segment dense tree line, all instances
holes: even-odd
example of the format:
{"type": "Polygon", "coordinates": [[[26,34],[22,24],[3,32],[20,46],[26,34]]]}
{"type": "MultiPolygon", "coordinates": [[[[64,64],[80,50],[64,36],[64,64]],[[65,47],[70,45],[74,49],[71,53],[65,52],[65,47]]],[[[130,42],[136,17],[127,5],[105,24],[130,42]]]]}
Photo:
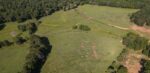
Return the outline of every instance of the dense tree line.
{"type": "Polygon", "coordinates": [[[91,0],[90,3],[93,4],[101,5],[108,6],[118,7],[127,8],[142,8],[147,4],[148,0],[91,0]]]}
{"type": "Polygon", "coordinates": [[[75,8],[79,5],[86,4],[93,4],[100,5],[111,6],[120,7],[137,8],[142,8],[148,3],[147,1],[149,0],[0,0],[0,23],[2,23],[8,21],[17,21],[21,22],[26,20],[28,19],[37,18],[37,19],[43,16],[45,16],[53,13],[54,12],[62,9],[63,10],[67,10],[75,8]]]}
{"type": "Polygon", "coordinates": [[[8,21],[16,21],[16,20],[20,22],[24,21],[28,19],[35,18],[40,18],[40,17],[48,15],[56,11],[61,9],[66,10],[68,10],[76,7],[80,4],[84,4],[83,3],[87,1],[85,0],[84,1],[78,0],[0,0],[0,23],[8,21]]]}
{"type": "Polygon", "coordinates": [[[146,48],[148,44],[148,39],[145,38],[131,32],[129,33],[125,36],[123,38],[123,45],[124,45],[128,48],[136,50],[145,49],[146,49],[146,48]]]}

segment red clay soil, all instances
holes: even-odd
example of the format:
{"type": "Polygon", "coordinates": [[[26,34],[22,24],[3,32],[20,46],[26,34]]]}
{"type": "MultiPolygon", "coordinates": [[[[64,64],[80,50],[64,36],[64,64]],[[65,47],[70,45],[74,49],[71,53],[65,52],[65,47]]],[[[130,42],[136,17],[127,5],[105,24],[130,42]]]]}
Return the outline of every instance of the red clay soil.
{"type": "Polygon", "coordinates": [[[140,72],[142,65],[141,67],[140,61],[142,57],[141,55],[132,53],[129,53],[126,57],[126,59],[123,63],[124,66],[127,67],[128,71],[128,73],[139,73],[139,70],[140,72]]]}
{"type": "Polygon", "coordinates": [[[129,28],[135,31],[138,31],[144,33],[150,34],[150,29],[140,26],[134,25],[129,28]]]}

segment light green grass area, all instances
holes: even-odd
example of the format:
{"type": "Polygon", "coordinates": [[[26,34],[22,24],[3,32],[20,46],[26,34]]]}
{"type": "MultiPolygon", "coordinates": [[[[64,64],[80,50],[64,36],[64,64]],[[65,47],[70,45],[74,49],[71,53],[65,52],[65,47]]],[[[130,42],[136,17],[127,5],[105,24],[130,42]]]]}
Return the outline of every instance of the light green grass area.
{"type": "MultiPolygon", "coordinates": [[[[25,62],[25,56],[27,55],[28,51],[28,46],[29,48],[28,44],[18,45],[14,45],[16,44],[12,45],[8,47],[6,47],[0,48],[0,73],[16,73],[22,70],[23,66],[23,65],[25,62]]],[[[8,22],[10,23],[6,23],[6,27],[2,30],[0,32],[0,41],[6,40],[13,41],[14,37],[12,37],[11,33],[14,32],[17,34],[18,34],[20,33],[17,28],[17,24],[19,23],[13,22],[8,22]]]]}
{"type": "MultiPolygon", "coordinates": [[[[52,51],[49,55],[46,62],[43,67],[41,71],[41,73],[104,73],[107,68],[116,58],[122,50],[123,46],[121,42],[122,36],[123,36],[129,31],[125,30],[122,30],[108,25],[106,24],[116,25],[122,27],[129,27],[131,23],[129,21],[129,17],[127,16],[136,11],[138,10],[132,9],[117,8],[111,7],[102,6],[90,5],[83,5],[85,6],[80,6],[79,8],[71,10],[65,12],[63,11],[59,11],[49,16],[44,17],[41,19],[42,23],[39,27],[37,34],[41,36],[47,36],[49,39],[52,45],[52,51]],[[87,31],[75,30],[71,28],[75,25],[81,25],[81,24],[89,26],[91,29],[91,31],[87,31]]],[[[18,45],[14,45],[0,49],[0,73],[16,73],[21,70],[25,61],[25,56],[27,55],[29,46],[27,43],[20,46],[18,45]]],[[[0,41],[3,40],[7,39],[9,40],[13,40],[11,33],[13,32],[20,33],[17,29],[17,24],[19,24],[14,22],[10,22],[5,24],[7,24],[7,25],[4,29],[0,31],[0,41]]],[[[27,36],[27,33],[23,33],[22,36],[27,36]]]]}
{"type": "Polygon", "coordinates": [[[122,30],[111,26],[105,25],[107,24],[111,24],[123,27],[128,27],[130,24],[128,15],[138,10],[130,9],[116,8],[103,6],[87,5],[83,5],[85,6],[81,6],[75,10],[65,11],[67,12],[61,11],[57,12],[53,14],[50,16],[45,17],[41,19],[42,23],[39,27],[39,29],[37,33],[36,34],[49,37],[49,39],[52,45],[52,51],[48,57],[48,58],[42,69],[42,73],[104,73],[107,68],[116,58],[122,50],[123,46],[121,42],[122,36],[126,34],[129,31],[125,30],[122,30]],[[71,28],[75,25],[79,25],[81,24],[88,25],[91,29],[91,31],[85,32],[87,31],[75,30],[71,28]]]}
{"type": "Polygon", "coordinates": [[[24,44],[25,45],[13,45],[9,47],[7,47],[0,49],[0,73],[16,73],[22,70],[23,66],[25,62],[25,56],[27,55],[28,51],[28,45],[24,44]]]}

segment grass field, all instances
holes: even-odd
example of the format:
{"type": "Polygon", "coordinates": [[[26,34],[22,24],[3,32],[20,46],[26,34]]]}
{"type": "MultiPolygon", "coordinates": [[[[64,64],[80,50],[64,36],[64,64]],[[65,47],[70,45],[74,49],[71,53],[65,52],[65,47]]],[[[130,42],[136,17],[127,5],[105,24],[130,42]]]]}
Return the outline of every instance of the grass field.
{"type": "Polygon", "coordinates": [[[64,12],[65,11],[60,11],[55,13],[50,16],[45,17],[41,19],[42,23],[37,34],[49,37],[49,39],[52,44],[53,48],[52,47],[52,52],[49,56],[44,66],[43,65],[42,73],[105,73],[106,68],[110,65],[112,61],[116,59],[116,58],[122,50],[123,46],[121,42],[121,37],[127,33],[129,31],[120,29],[110,26],[109,26],[105,24],[110,24],[119,26],[123,27],[127,27],[131,24],[133,24],[129,22],[129,15],[138,10],[130,9],[115,8],[111,7],[101,6],[83,5],[85,6],[81,6],[77,9],[64,12]],[[88,25],[91,29],[92,30],[88,32],[77,30],[73,30],[72,27],[74,25],[79,25],[81,24],[88,25]]]}
{"type": "MultiPolygon", "coordinates": [[[[16,73],[22,70],[23,65],[25,61],[25,56],[27,55],[28,51],[28,44],[24,44],[22,45],[13,45],[8,47],[0,48],[0,73],[16,73]]],[[[0,41],[7,40],[8,40],[12,41],[13,39],[12,35],[10,34],[13,32],[15,32],[17,35],[19,32],[17,29],[17,24],[19,23],[14,22],[10,22],[5,24],[8,25],[2,30],[0,32],[1,36],[0,34],[0,41]]]]}
{"type": "MultiPolygon", "coordinates": [[[[48,57],[48,58],[42,69],[42,73],[104,73],[106,69],[111,63],[112,61],[116,59],[116,58],[122,50],[123,46],[121,42],[122,36],[126,34],[129,30],[124,30],[113,27],[108,25],[109,24],[127,28],[130,24],[128,15],[138,10],[130,9],[117,8],[102,6],[88,5],[84,5],[76,9],[67,11],[66,12],[62,11],[59,11],[49,16],[44,17],[41,19],[42,23],[39,27],[38,31],[36,34],[43,36],[47,36],[49,39],[52,45],[52,51],[48,57]],[[71,28],[75,25],[79,25],[81,24],[88,25],[91,29],[91,31],[85,32],[87,31],[75,30],[71,28]]],[[[0,73],[16,73],[21,70],[22,66],[23,66],[25,57],[28,52],[28,44],[24,44],[20,46],[18,45],[14,45],[0,49],[0,73]]],[[[0,40],[2,40],[7,39],[12,40],[11,32],[13,32],[20,33],[17,29],[17,25],[15,25],[19,23],[12,22],[8,22],[10,23],[6,23],[7,25],[4,29],[0,31],[0,40]]]]}

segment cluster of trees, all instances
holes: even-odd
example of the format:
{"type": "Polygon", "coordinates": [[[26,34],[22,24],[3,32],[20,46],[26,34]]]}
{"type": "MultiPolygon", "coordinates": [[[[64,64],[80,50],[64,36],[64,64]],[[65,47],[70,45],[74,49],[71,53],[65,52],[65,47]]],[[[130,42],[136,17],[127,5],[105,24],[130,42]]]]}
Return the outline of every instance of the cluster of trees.
{"type": "Polygon", "coordinates": [[[51,50],[52,47],[49,42],[48,38],[44,37],[41,37],[36,35],[32,35],[30,38],[30,49],[29,53],[26,57],[26,61],[24,66],[22,72],[19,73],[40,73],[40,70],[46,59],[51,50]]]}
{"type": "Polygon", "coordinates": [[[127,34],[127,35],[123,37],[123,45],[124,45],[128,48],[136,50],[145,49],[146,49],[148,43],[148,39],[147,39],[136,34],[131,32],[130,32],[128,33],[127,34]]]}
{"type": "Polygon", "coordinates": [[[128,73],[127,70],[127,68],[122,65],[121,65],[115,61],[113,61],[113,62],[108,68],[106,72],[107,73],[128,73]]]}
{"type": "MultiPolygon", "coordinates": [[[[150,26],[150,13],[149,15],[150,11],[150,5],[148,5],[146,6],[137,12],[132,14],[131,18],[130,16],[131,21],[140,26],[144,26],[145,25],[150,26]]],[[[149,2],[149,4],[150,4],[150,3],[149,2]]]]}
{"type": "Polygon", "coordinates": [[[3,40],[5,41],[0,41],[0,48],[4,47],[9,46],[13,43],[7,40],[3,40]]]}
{"type": "Polygon", "coordinates": [[[33,22],[23,23],[18,25],[18,29],[23,32],[27,31],[29,34],[32,34],[36,32],[37,30],[37,26],[40,24],[35,22],[31,21],[33,22]]]}

